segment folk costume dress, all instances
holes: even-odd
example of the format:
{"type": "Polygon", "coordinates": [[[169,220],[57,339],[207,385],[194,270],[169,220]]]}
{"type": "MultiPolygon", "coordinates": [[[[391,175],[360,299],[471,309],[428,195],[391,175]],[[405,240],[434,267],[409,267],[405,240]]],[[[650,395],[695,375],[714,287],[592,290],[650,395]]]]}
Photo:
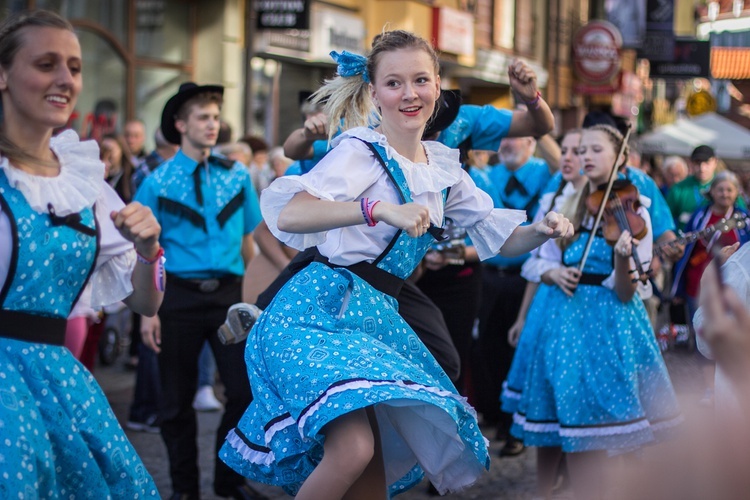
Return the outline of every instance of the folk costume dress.
{"type": "Polygon", "coordinates": [[[135,252],[131,243],[122,238],[109,219],[109,211],[122,209],[123,204],[103,179],[104,168],[95,141],[80,142],[75,132],[67,131],[51,140],[51,148],[60,161],[60,174],[54,178],[34,176],[12,167],[7,158],[0,158],[0,433],[0,498],[109,498],[113,499],[158,497],[156,486],[120,426],[101,389],[89,371],[81,365],[63,345],[67,316],[88,282],[94,308],[122,300],[132,292],[131,277],[135,264],[135,252]]]}
{"type": "MultiPolygon", "coordinates": [[[[568,297],[557,286],[541,285],[538,293],[546,294],[548,306],[544,312],[544,321],[531,321],[522,334],[537,338],[528,365],[511,432],[528,446],[557,446],[568,452],[606,450],[614,454],[630,451],[666,437],[682,419],[674,392],[639,291],[627,302],[620,301],[614,290],[614,250],[597,231],[579,283],[572,297],[568,297]]],[[[586,243],[591,236],[591,216],[578,237],[562,254],[562,265],[574,268],[580,263],[586,243]]],[[[642,261],[646,266],[652,256],[650,232],[637,247],[642,261]]],[[[641,207],[639,211],[651,232],[650,219],[645,208],[641,207]]]]}
{"type": "Polygon", "coordinates": [[[328,262],[313,262],[285,285],[257,321],[247,340],[246,360],[255,398],[236,429],[230,433],[219,455],[228,465],[251,479],[283,487],[293,495],[322,458],[324,438],[321,429],[337,417],[373,405],[379,423],[387,481],[391,494],[397,494],[418,483],[425,473],[441,493],[470,486],[489,464],[487,444],[477,424],[476,413],[460,395],[417,336],[399,315],[391,284],[408,278],[434,239],[429,234],[416,239],[382,222],[371,228],[364,224],[312,234],[288,234],[277,230],[278,214],[295,194],[303,190],[323,200],[354,201],[363,197],[395,203],[414,202],[428,206],[432,223],[441,227],[446,216],[467,229],[482,259],[496,253],[525,216],[523,212],[494,209],[490,197],[476,187],[458,163],[458,152],[434,142],[423,143],[429,163],[415,165],[392,149],[383,135],[366,128],[354,128],[336,139],[332,151],[307,175],[278,178],[261,196],[261,207],[269,228],[286,244],[299,249],[315,245],[328,262]]]}

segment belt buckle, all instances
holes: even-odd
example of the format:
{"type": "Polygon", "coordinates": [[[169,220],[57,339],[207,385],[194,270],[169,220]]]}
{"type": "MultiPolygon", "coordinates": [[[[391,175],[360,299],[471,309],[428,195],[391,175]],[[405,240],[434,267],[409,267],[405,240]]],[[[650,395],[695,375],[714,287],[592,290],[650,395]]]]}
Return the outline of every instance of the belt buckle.
{"type": "Polygon", "coordinates": [[[199,285],[199,290],[204,293],[211,293],[217,290],[220,285],[220,281],[217,279],[208,279],[206,280],[202,280],[199,285]]]}

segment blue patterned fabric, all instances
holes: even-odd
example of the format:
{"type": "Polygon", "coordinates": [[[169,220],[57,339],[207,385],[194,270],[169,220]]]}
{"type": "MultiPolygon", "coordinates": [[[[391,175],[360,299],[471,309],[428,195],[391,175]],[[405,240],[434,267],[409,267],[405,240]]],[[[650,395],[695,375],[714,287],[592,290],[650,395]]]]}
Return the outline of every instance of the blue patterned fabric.
{"type": "MultiPolygon", "coordinates": [[[[97,251],[95,238],[63,225],[54,227],[48,214],[38,214],[29,206],[21,192],[10,186],[4,172],[0,169],[0,194],[15,223],[17,239],[16,254],[17,265],[16,274],[6,279],[7,294],[2,303],[2,308],[8,310],[30,312],[44,316],[67,318],[75,300],[86,282],[93,267],[97,251]]],[[[92,207],[81,212],[81,222],[90,229],[96,229],[92,207]]]]}
{"type": "MultiPolygon", "coordinates": [[[[561,446],[564,452],[603,450],[614,452],[629,451],[661,438],[681,421],[676,398],[643,303],[636,293],[629,302],[621,302],[614,291],[601,286],[580,284],[572,297],[567,297],[558,287],[549,287],[536,306],[545,308],[544,321],[531,321],[522,332],[534,346],[525,369],[519,366],[507,386],[523,384],[511,432],[530,446],[561,446]]],[[[585,273],[608,274],[612,272],[612,248],[597,235],[584,269],[585,273]]],[[[579,262],[590,233],[583,233],[564,253],[564,265],[573,266],[579,262]]]]}
{"type": "MultiPolygon", "coordinates": [[[[396,299],[380,292],[349,270],[314,262],[294,276],[277,295],[257,321],[248,338],[245,358],[255,397],[236,429],[231,431],[219,454],[228,465],[241,474],[254,480],[282,487],[293,496],[322,458],[324,437],[320,430],[334,419],[352,411],[373,406],[379,423],[387,479],[391,494],[397,494],[420,482],[425,472],[442,492],[469,486],[489,464],[486,442],[477,423],[475,412],[457,392],[448,378],[414,332],[398,314],[396,299]]],[[[403,279],[412,272],[430,244],[430,237],[412,238],[402,231],[377,266],[403,279]]],[[[396,160],[387,161],[388,169],[407,202],[412,198],[396,160]]]]}
{"type": "MultiPolygon", "coordinates": [[[[0,324],[0,473],[0,498],[80,498],[113,499],[159,497],[158,492],[151,477],[125,435],[94,378],[71,354],[67,348],[4,338],[0,324]]],[[[21,193],[9,186],[4,173],[0,169],[0,197],[8,214],[16,221],[18,240],[15,268],[11,262],[10,287],[1,308],[42,316],[67,317],[75,299],[86,282],[96,256],[96,238],[84,235],[66,226],[52,226],[49,215],[33,212],[21,193]]],[[[82,212],[82,221],[89,229],[95,226],[93,211],[90,206],[82,212]]]]}

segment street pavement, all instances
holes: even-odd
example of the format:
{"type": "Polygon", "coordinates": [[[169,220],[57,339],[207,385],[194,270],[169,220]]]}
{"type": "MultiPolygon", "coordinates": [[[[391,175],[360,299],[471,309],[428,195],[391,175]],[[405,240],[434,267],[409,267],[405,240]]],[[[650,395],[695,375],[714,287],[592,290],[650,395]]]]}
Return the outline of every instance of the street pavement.
{"type": "MultiPolygon", "coordinates": [[[[499,458],[498,454],[503,442],[491,441],[490,448],[492,458],[491,467],[472,487],[460,493],[445,495],[445,499],[517,500],[533,498],[535,491],[535,451],[529,448],[519,456],[499,458]]],[[[683,351],[670,351],[665,356],[673,381],[684,410],[694,410],[701,395],[701,374],[694,355],[683,351]]],[[[97,367],[94,374],[102,387],[121,425],[125,426],[134,385],[134,372],[126,370],[121,361],[109,367],[97,367]]],[[[170,483],[166,450],[160,435],[126,430],[127,434],[155,481],[162,496],[167,498],[172,492],[170,483]]],[[[215,432],[219,424],[220,412],[198,413],[199,440],[202,498],[208,500],[219,498],[213,494],[212,481],[215,432]]],[[[424,483],[397,497],[400,500],[424,500],[437,498],[428,494],[428,485],[424,483]]],[[[280,488],[257,484],[257,489],[273,500],[290,499],[280,488]]],[[[485,435],[489,438],[494,435],[494,430],[483,427],[485,435]]],[[[221,385],[216,386],[217,397],[222,398],[221,385]]],[[[559,498],[572,498],[564,492],[559,498]]],[[[696,412],[686,411],[690,415],[696,412]]]]}

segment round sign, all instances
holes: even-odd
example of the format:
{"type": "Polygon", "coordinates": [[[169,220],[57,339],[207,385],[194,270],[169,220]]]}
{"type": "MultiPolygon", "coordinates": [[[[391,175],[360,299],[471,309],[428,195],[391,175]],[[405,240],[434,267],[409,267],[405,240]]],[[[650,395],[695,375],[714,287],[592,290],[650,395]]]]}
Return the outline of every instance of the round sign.
{"type": "Polygon", "coordinates": [[[573,50],[574,67],[579,78],[591,83],[605,83],[610,81],[619,73],[621,65],[620,49],[622,45],[622,38],[618,29],[612,23],[597,20],[589,23],[578,30],[574,39],[573,50]]]}

